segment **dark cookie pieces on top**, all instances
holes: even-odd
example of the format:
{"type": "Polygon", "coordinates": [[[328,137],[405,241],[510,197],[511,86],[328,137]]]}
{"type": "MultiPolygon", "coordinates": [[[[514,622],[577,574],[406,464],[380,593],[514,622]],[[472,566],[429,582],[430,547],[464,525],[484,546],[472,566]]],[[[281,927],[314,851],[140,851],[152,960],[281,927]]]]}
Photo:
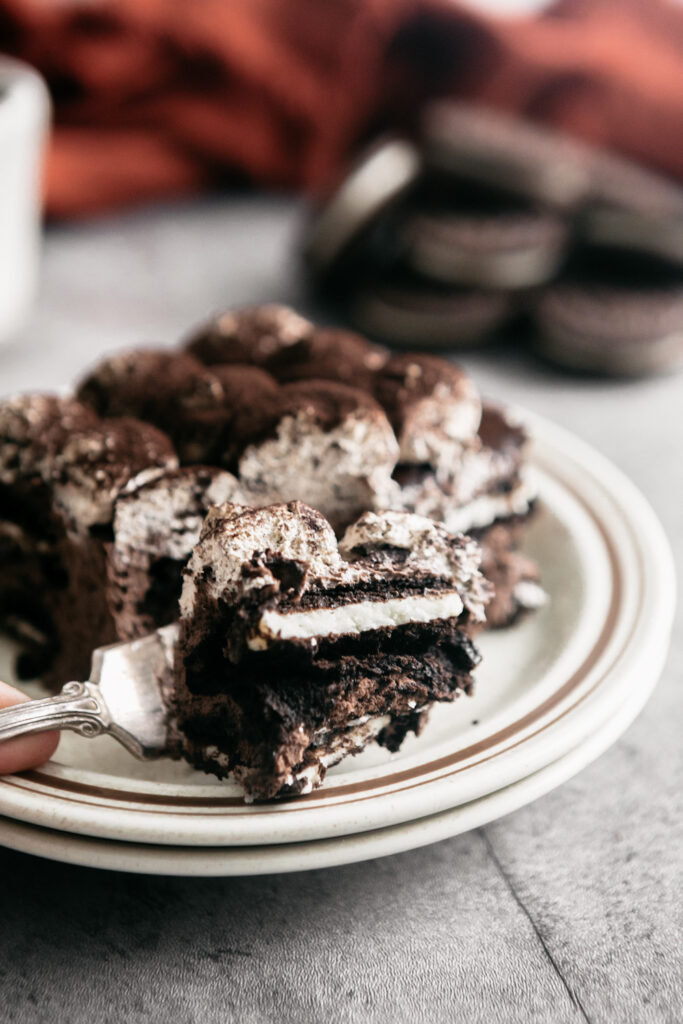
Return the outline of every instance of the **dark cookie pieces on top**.
{"type": "Polygon", "coordinates": [[[480,398],[467,374],[449,361],[425,354],[393,354],[353,333],[342,329],[302,327],[309,322],[283,307],[266,306],[222,316],[221,350],[204,348],[203,355],[215,359],[221,354],[224,360],[206,365],[188,351],[143,351],[118,354],[106,360],[83,381],[77,395],[103,416],[132,415],[154,424],[170,435],[182,463],[218,465],[237,473],[245,450],[279,434],[283,445],[285,434],[301,445],[305,439],[304,421],[315,432],[330,433],[344,424],[344,445],[353,447],[359,474],[366,459],[369,473],[376,457],[362,448],[375,433],[382,452],[382,475],[394,456],[404,464],[440,466],[451,462],[459,447],[475,440],[481,415],[480,398]],[[298,428],[282,432],[279,425],[297,418],[298,428]]]}
{"type": "Polygon", "coordinates": [[[269,371],[282,382],[307,379],[331,380],[358,388],[372,390],[375,375],[385,363],[389,353],[383,346],[374,345],[361,336],[348,330],[333,328],[316,328],[310,335],[291,346],[282,349],[270,358],[267,364],[269,371]]]}
{"type": "Polygon", "coordinates": [[[159,350],[136,350],[112,356],[100,363],[78,388],[78,397],[104,416],[131,416],[152,423],[172,438],[182,463],[215,463],[219,465],[232,465],[239,451],[241,434],[249,433],[249,420],[253,415],[262,415],[263,405],[272,399],[277,389],[276,382],[264,371],[252,365],[220,365],[209,369],[189,353],[159,350]]]}
{"type": "Polygon", "coordinates": [[[438,465],[443,458],[451,459],[453,445],[469,444],[475,438],[481,418],[481,402],[477,391],[470,378],[459,366],[438,357],[421,354],[399,354],[391,357],[377,375],[375,382],[375,393],[380,403],[386,411],[398,438],[402,463],[438,465]]]}
{"type": "Polygon", "coordinates": [[[313,324],[288,307],[275,303],[226,311],[203,325],[185,343],[185,350],[207,365],[226,363],[248,363],[262,367],[281,350],[307,337],[314,329],[313,324]]]}
{"type": "Polygon", "coordinates": [[[78,398],[105,417],[130,416],[153,424],[170,436],[178,449],[182,461],[205,461],[210,437],[222,429],[225,418],[223,390],[216,378],[199,361],[189,354],[170,351],[147,349],[117,353],[103,360],[81,383],[77,392],[78,398]]]}
{"type": "Polygon", "coordinates": [[[0,482],[13,483],[19,479],[28,479],[41,476],[50,460],[74,432],[86,430],[96,425],[98,417],[91,408],[72,398],[62,398],[51,394],[31,393],[8,398],[0,406],[0,482]]]}
{"type": "Polygon", "coordinates": [[[114,503],[118,496],[128,489],[154,478],[166,470],[177,468],[178,462],[176,452],[168,436],[151,424],[127,417],[103,419],[89,429],[73,433],[54,457],[52,469],[55,502],[65,517],[78,529],[107,524],[112,520],[114,503]]]}

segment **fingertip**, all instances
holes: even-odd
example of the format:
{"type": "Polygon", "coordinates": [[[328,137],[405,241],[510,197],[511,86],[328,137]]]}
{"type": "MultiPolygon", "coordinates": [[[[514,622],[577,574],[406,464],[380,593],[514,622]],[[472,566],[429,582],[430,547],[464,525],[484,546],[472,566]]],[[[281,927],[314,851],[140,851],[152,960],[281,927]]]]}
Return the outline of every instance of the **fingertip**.
{"type": "MultiPolygon", "coordinates": [[[[58,745],[60,736],[59,732],[52,731],[0,742],[0,774],[8,774],[23,771],[37,766],[50,759],[58,745]]],[[[24,702],[29,699],[25,694],[6,683],[0,681],[0,709],[24,702]]]]}

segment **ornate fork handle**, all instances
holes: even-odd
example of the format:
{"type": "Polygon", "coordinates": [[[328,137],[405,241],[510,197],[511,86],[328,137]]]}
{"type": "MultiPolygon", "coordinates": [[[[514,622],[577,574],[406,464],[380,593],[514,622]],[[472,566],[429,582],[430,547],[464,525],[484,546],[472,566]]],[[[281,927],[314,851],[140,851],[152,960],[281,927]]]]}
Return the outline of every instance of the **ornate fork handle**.
{"type": "Polygon", "coordinates": [[[90,738],[110,731],[111,717],[98,687],[94,683],[68,682],[56,697],[29,701],[0,710],[0,742],[20,736],[47,731],[68,729],[90,738]]]}

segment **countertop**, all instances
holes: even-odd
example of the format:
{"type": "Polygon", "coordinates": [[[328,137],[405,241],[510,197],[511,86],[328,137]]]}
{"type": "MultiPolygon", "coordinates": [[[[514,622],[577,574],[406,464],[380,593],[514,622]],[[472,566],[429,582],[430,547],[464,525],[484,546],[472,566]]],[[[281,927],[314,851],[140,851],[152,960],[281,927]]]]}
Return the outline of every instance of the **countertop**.
{"type": "MultiPolygon", "coordinates": [[[[576,778],[522,810],[474,832],[402,855],[337,869],[247,879],[176,879],[124,875],[68,866],[0,849],[0,1021],[150,1024],[367,1022],[373,1024],[452,1022],[680,1022],[683,1018],[683,626],[680,608],[666,670],[650,702],[621,740],[576,778]]],[[[159,209],[47,232],[43,287],[33,322],[16,344],[0,350],[0,392],[66,386],[105,350],[142,343],[171,343],[211,310],[247,301],[285,300],[305,308],[292,254],[302,211],[288,199],[238,196],[159,209]]],[[[508,346],[461,357],[484,391],[547,415],[599,448],[637,483],[659,514],[672,544],[679,578],[683,567],[683,375],[638,382],[599,382],[561,375],[534,360],[519,337],[508,346]]]]}

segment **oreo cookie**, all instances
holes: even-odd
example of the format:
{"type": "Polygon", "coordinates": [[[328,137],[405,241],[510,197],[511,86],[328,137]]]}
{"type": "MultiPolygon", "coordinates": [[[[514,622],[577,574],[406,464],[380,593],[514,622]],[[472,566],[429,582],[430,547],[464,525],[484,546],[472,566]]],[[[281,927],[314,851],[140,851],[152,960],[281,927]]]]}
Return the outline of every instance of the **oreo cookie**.
{"type": "Polygon", "coordinates": [[[587,149],[580,144],[552,130],[486,107],[449,101],[438,101],[427,108],[421,123],[426,167],[462,180],[484,184],[501,192],[556,209],[569,210],[579,205],[588,195],[590,182],[590,161],[587,149]]]}
{"type": "Polygon", "coordinates": [[[318,285],[329,286],[339,279],[345,278],[356,261],[356,246],[359,240],[367,241],[382,220],[404,197],[419,179],[421,168],[420,154],[413,144],[400,138],[386,138],[375,144],[362,156],[336,190],[318,209],[310,219],[303,245],[303,257],[308,272],[318,285]]]}
{"type": "Polygon", "coordinates": [[[597,154],[593,162],[590,198],[581,220],[581,233],[585,242],[592,245],[606,246],[667,260],[683,267],[683,189],[659,175],[628,161],[609,154],[597,154]]]}
{"type": "Polygon", "coordinates": [[[583,283],[561,283],[547,289],[536,305],[535,316],[538,333],[537,343],[539,351],[548,359],[561,366],[586,372],[615,375],[641,375],[670,369],[683,364],[683,282],[677,286],[662,286],[653,288],[583,283]]]}
{"type": "Polygon", "coordinates": [[[397,275],[356,292],[349,303],[349,313],[356,327],[363,332],[394,345],[419,348],[429,347],[460,348],[481,344],[506,321],[513,311],[512,299],[503,292],[439,287],[425,282],[414,276],[397,275]]]}
{"type": "Polygon", "coordinates": [[[533,210],[502,209],[498,212],[454,211],[419,214],[410,220],[405,229],[410,262],[414,269],[424,276],[446,284],[493,289],[519,289],[541,285],[554,277],[563,261],[568,232],[562,219],[552,214],[533,210]]]}

